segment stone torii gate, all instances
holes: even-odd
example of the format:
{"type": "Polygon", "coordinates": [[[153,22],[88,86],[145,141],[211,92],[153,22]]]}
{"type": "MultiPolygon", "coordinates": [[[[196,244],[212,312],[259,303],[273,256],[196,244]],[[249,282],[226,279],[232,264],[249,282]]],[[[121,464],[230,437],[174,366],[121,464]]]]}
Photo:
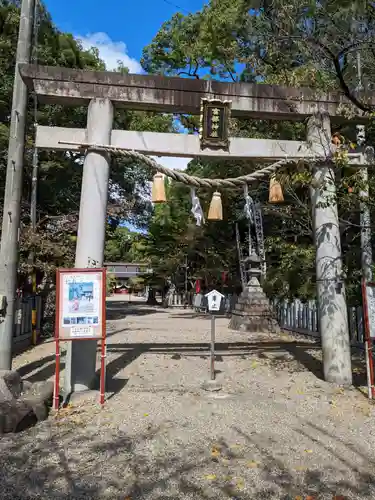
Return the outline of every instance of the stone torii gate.
{"type": "MultiPolygon", "coordinates": [[[[37,94],[39,102],[69,106],[88,105],[87,129],[78,129],[37,126],[36,147],[42,149],[75,151],[80,148],[67,143],[83,143],[113,146],[134,150],[151,155],[194,157],[237,158],[268,162],[284,159],[328,159],[332,154],[330,120],[343,120],[341,108],[348,103],[342,94],[328,94],[317,99],[312,90],[263,85],[180,79],[157,76],[125,75],[108,72],[94,72],[55,67],[43,67],[23,64],[19,66],[21,75],[28,88],[37,94]],[[228,151],[201,149],[198,137],[193,135],[134,132],[112,129],[114,107],[161,112],[199,114],[202,98],[231,100],[231,116],[281,120],[308,120],[307,141],[289,141],[231,138],[228,151]]],[[[317,248],[316,268],[325,372],[326,380],[346,384],[351,384],[350,351],[347,314],[343,280],[341,273],[341,250],[337,208],[335,204],[323,209],[320,203],[336,192],[334,186],[318,187],[331,175],[331,168],[327,162],[315,170],[315,186],[311,190],[317,248]]],[[[106,152],[88,148],[84,161],[75,266],[79,268],[91,266],[100,267],[103,262],[110,157],[106,152]]],[[[87,390],[93,382],[95,371],[96,341],[81,343],[69,343],[65,388],[66,392],[87,390]]],[[[354,165],[364,165],[362,154],[352,154],[349,162],[354,165]]]]}

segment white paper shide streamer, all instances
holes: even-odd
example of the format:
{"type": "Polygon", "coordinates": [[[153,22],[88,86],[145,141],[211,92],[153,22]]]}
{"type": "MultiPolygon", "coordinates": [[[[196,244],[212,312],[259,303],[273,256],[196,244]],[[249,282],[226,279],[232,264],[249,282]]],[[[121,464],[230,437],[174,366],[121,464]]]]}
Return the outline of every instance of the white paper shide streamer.
{"type": "Polygon", "coordinates": [[[191,188],[191,195],[192,207],[191,212],[196,220],[196,224],[197,226],[201,226],[205,221],[203,211],[198,197],[197,196],[194,188],[191,188]]]}
{"type": "Polygon", "coordinates": [[[248,187],[246,184],[244,187],[244,195],[245,201],[244,212],[245,216],[249,221],[252,224],[254,221],[253,208],[253,201],[248,192],[248,187]]]}

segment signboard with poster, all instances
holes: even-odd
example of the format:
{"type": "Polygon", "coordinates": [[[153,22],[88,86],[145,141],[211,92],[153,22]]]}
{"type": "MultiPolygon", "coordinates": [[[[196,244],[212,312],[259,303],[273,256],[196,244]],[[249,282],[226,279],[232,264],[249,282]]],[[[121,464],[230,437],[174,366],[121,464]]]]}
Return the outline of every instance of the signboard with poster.
{"type": "Polygon", "coordinates": [[[86,269],[58,269],[56,279],[56,311],[55,330],[56,352],[56,366],[54,407],[57,411],[59,404],[59,384],[60,362],[60,342],[71,341],[83,341],[88,340],[101,341],[101,377],[100,402],[104,403],[106,323],[105,307],[106,301],[106,270],[101,268],[88,268],[86,269]]]}
{"type": "Polygon", "coordinates": [[[61,340],[65,339],[84,338],[102,338],[105,319],[105,298],[106,294],[105,271],[102,269],[91,268],[87,269],[68,270],[62,269],[57,270],[57,305],[56,309],[57,313],[58,333],[61,340]]]}

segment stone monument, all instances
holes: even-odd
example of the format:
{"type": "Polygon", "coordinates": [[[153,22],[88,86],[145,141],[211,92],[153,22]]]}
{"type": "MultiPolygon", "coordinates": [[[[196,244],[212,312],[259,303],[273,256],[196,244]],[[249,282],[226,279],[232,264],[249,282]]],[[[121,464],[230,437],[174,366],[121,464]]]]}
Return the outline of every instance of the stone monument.
{"type": "Polygon", "coordinates": [[[229,328],[235,330],[242,332],[279,333],[280,329],[278,324],[274,317],[273,312],[268,299],[264,292],[260,282],[262,272],[261,269],[262,259],[254,252],[244,260],[247,266],[248,282],[238,299],[229,324],[229,328]]]}

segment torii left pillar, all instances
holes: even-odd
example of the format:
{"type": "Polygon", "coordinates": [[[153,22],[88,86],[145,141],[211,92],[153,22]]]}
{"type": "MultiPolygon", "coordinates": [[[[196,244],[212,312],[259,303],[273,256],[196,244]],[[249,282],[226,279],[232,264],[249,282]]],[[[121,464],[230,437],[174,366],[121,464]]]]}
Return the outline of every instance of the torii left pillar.
{"type": "MultiPolygon", "coordinates": [[[[75,268],[99,267],[103,265],[105,239],[105,231],[107,216],[107,206],[110,160],[110,156],[105,152],[89,150],[86,155],[84,162],[77,241],[75,268]]],[[[65,394],[69,394],[73,392],[80,392],[91,389],[95,380],[97,341],[88,340],[83,342],[68,342],[64,384],[65,394]]],[[[87,125],[87,142],[95,144],[111,144],[111,134],[113,123],[113,105],[109,99],[92,99],[88,108],[87,125]]]]}

